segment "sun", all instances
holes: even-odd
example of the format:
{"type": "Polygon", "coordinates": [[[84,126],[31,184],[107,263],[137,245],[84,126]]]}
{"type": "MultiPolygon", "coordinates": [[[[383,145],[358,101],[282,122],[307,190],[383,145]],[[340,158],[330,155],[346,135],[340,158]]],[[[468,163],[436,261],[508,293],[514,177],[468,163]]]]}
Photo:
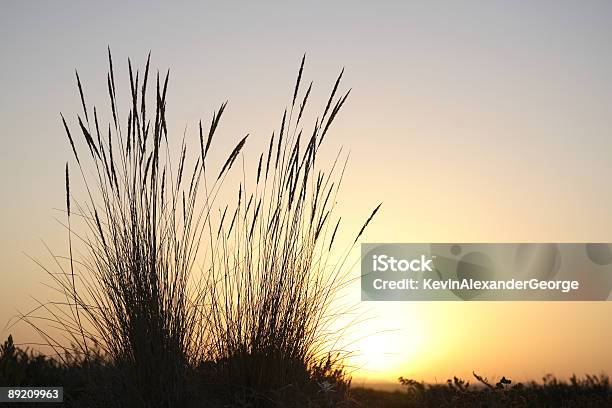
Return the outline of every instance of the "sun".
{"type": "Polygon", "coordinates": [[[387,305],[381,303],[373,306],[378,316],[362,323],[357,333],[351,334],[354,338],[352,346],[353,353],[349,359],[349,366],[356,368],[355,375],[373,380],[394,380],[401,375],[406,375],[407,371],[413,372],[418,371],[421,358],[426,352],[426,337],[427,329],[423,319],[410,313],[401,313],[408,308],[404,305],[394,304],[395,310],[387,305]]]}

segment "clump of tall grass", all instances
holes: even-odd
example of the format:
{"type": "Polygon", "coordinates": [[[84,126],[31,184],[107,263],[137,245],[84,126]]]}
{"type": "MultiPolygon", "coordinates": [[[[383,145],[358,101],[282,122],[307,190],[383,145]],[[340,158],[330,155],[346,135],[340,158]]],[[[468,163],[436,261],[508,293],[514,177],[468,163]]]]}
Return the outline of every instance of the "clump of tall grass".
{"type": "Polygon", "coordinates": [[[149,57],[143,71],[134,70],[128,58],[130,100],[127,117],[122,116],[118,102],[112,56],[109,49],[107,84],[111,120],[104,126],[96,107],[89,107],[78,73],[76,77],[82,110],[71,127],[62,114],[61,118],[74,158],[74,165],[65,167],[66,212],[69,252],[67,259],[54,255],[59,274],[47,269],[63,301],[43,304],[22,318],[38,331],[61,359],[67,352],[84,363],[101,357],[120,370],[131,406],[173,406],[181,403],[187,376],[197,367],[207,367],[216,385],[273,399],[289,389],[318,397],[344,398],[348,383],[341,364],[341,353],[333,353],[338,334],[332,324],[336,316],[331,307],[335,294],[348,282],[343,267],[346,256],[380,206],[374,210],[338,263],[331,263],[329,257],[340,227],[340,218],[333,218],[336,198],[345,167],[339,156],[326,171],[318,168],[318,154],[324,140],[350,92],[339,95],[340,73],[322,113],[311,128],[304,130],[302,123],[313,83],[302,93],[303,58],[289,108],[285,110],[278,133],[273,133],[253,172],[254,188],[246,189],[246,177],[237,188],[237,203],[226,206],[219,223],[211,216],[224,181],[246,144],[246,135],[237,143],[218,172],[207,167],[207,157],[226,104],[222,104],[207,127],[199,123],[199,147],[196,162],[187,164],[187,146],[183,137],[178,164],[173,165],[165,112],[169,73],[151,79],[149,57]],[[75,199],[70,191],[75,169],[84,188],[85,200],[75,199]],[[40,327],[39,318],[61,331],[61,339],[40,327]],[[202,267],[195,264],[203,247],[207,252],[202,267]],[[40,310],[48,312],[43,318],[35,313],[40,310]]]}
{"type": "MultiPolygon", "coordinates": [[[[229,384],[245,387],[264,394],[291,387],[293,393],[317,377],[322,388],[340,386],[345,377],[338,369],[342,362],[342,353],[332,354],[340,332],[334,323],[337,316],[332,304],[336,294],[348,283],[343,257],[338,263],[329,259],[340,226],[340,219],[333,214],[346,162],[339,161],[340,153],[328,169],[318,165],[319,151],[335,119],[349,96],[350,91],[338,95],[343,72],[339,74],[327,102],[313,125],[304,125],[303,120],[313,83],[302,92],[302,79],[304,63],[302,59],[290,106],[284,111],[278,132],[272,133],[266,150],[261,153],[253,173],[254,185],[250,191],[244,187],[248,182],[241,183],[234,206],[225,209],[218,227],[208,271],[212,310],[209,325],[213,341],[210,348],[211,358],[220,364],[219,368],[229,384]]],[[[378,206],[360,230],[355,232],[354,244],[378,209],[378,206]]]]}

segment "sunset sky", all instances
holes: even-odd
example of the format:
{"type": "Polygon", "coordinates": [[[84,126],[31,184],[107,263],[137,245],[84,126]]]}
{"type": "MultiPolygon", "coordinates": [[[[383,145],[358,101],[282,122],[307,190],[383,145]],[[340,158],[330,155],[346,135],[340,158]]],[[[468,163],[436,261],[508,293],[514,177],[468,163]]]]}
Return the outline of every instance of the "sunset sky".
{"type": "MultiPolygon", "coordinates": [[[[168,100],[169,127],[178,148],[184,127],[193,133],[200,117],[207,121],[222,101],[229,100],[213,155],[220,162],[243,134],[253,135],[244,157],[246,164],[256,166],[256,152],[266,145],[290,98],[301,55],[306,52],[305,80],[314,80],[313,105],[323,104],[339,71],[345,66],[343,89],[353,90],[326,143],[330,158],[341,146],[351,154],[339,199],[342,216],[357,230],[374,206],[383,201],[382,210],[366,232],[363,242],[612,242],[612,3],[604,1],[574,2],[546,1],[384,2],[314,2],[231,5],[218,2],[131,4],[6,1],[0,12],[0,117],[2,146],[0,153],[0,330],[11,317],[34,306],[32,297],[47,300],[46,275],[25,254],[49,262],[42,240],[58,253],[67,251],[65,231],[54,219],[64,204],[64,163],[72,157],[59,117],[60,110],[72,120],[81,109],[73,71],[77,67],[86,89],[88,103],[98,105],[108,118],[106,89],[107,45],[112,49],[119,82],[127,87],[127,56],[141,66],[151,50],[152,66],[171,71],[168,100]]],[[[514,379],[538,379],[548,372],[564,377],[575,374],[612,372],[612,302],[454,302],[442,303],[378,302],[358,305],[363,318],[348,331],[347,340],[355,354],[350,363],[360,369],[353,374],[362,382],[393,381],[400,375],[428,381],[445,381],[450,375],[469,376],[472,370],[491,377],[504,375],[514,379]]],[[[18,343],[39,340],[24,324],[10,329],[18,343]]],[[[359,286],[350,289],[351,300],[359,302],[359,286]]]]}

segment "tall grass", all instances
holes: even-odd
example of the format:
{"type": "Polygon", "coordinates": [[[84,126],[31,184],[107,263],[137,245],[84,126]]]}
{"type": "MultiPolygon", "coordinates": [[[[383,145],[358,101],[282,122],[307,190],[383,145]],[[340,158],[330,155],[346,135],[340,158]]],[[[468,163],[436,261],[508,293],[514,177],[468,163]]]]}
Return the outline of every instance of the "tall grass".
{"type": "Polygon", "coordinates": [[[228,383],[264,393],[292,386],[294,392],[308,385],[315,373],[320,373],[323,366],[331,373],[337,366],[339,355],[331,353],[337,340],[338,328],[333,326],[336,316],[332,306],[335,295],[348,282],[342,259],[337,264],[329,259],[341,221],[333,215],[345,163],[337,160],[327,169],[318,169],[318,153],[327,134],[350,92],[337,96],[342,74],[338,76],[327,103],[314,124],[306,126],[302,122],[313,82],[302,92],[302,78],[304,63],[302,59],[290,106],[283,114],[279,131],[272,134],[267,149],[261,153],[253,173],[255,181],[251,191],[239,187],[236,202],[226,217],[225,209],[218,229],[208,272],[212,305],[210,324],[213,342],[210,348],[211,358],[221,363],[220,368],[228,383]]]}
{"type": "MultiPolygon", "coordinates": [[[[225,104],[213,116],[201,157],[187,169],[186,146],[183,139],[178,167],[171,164],[166,119],[166,98],[169,75],[160,77],[159,71],[151,85],[149,57],[143,72],[134,71],[128,59],[131,102],[126,121],[122,121],[118,106],[112,58],[109,50],[108,94],[113,121],[106,127],[100,125],[96,108],[88,109],[78,72],[76,77],[82,108],[76,120],[86,148],[85,153],[77,151],[74,135],[62,114],[61,118],[87,195],[85,201],[71,200],[68,164],[66,168],[67,213],[70,249],[70,272],[53,275],[56,286],[65,296],[70,312],[62,314],[52,311],[52,320],[63,329],[80,355],[87,359],[92,347],[99,349],[120,367],[124,367],[144,405],[180,395],[183,372],[202,342],[202,311],[196,306],[203,303],[204,288],[192,283],[192,272],[209,214],[196,205],[202,191],[201,184],[207,171],[205,164],[206,155],[223,112],[225,104]],[[87,251],[77,262],[72,255],[72,242],[76,237],[87,251]],[[76,233],[71,227],[71,217],[78,217],[85,227],[83,232],[76,233]],[[152,112],[147,109],[151,98],[155,100],[152,112]],[[147,99],[151,87],[154,93],[147,99]]],[[[224,167],[210,191],[206,189],[206,201],[218,188],[231,163],[224,167]]],[[[232,161],[244,144],[244,139],[230,155],[232,161]]],[[[46,336],[47,340],[56,348],[63,347],[60,342],[46,336]]]]}
{"type": "MultiPolygon", "coordinates": [[[[68,351],[84,362],[101,355],[119,369],[132,396],[131,406],[176,405],[182,400],[187,372],[196,367],[214,367],[216,383],[239,387],[267,397],[288,387],[310,387],[323,379],[345,382],[338,354],[332,354],[335,339],[331,304],[337,291],[347,283],[342,261],[332,264],[328,258],[341,224],[333,212],[345,164],[338,158],[326,171],[317,168],[318,151],[350,92],[339,95],[340,72],[324,110],[309,131],[304,129],[302,121],[313,83],[302,93],[303,58],[289,108],[285,110],[279,131],[274,133],[251,175],[255,180],[254,187],[248,191],[246,177],[238,187],[237,202],[226,206],[219,223],[213,216],[217,197],[227,175],[242,152],[248,137],[240,139],[218,172],[207,167],[207,157],[226,104],[214,113],[207,129],[199,123],[199,154],[195,163],[188,163],[184,136],[177,165],[173,166],[166,119],[166,99],[169,74],[151,76],[149,57],[143,71],[134,70],[128,59],[130,100],[126,119],[119,111],[112,57],[109,49],[107,84],[112,122],[102,126],[96,106],[89,109],[78,72],[76,76],[82,111],[76,118],[76,131],[60,116],[74,156],[74,165],[66,165],[66,210],[69,247],[68,266],[55,256],[60,273],[49,272],[64,301],[40,304],[38,309],[48,312],[44,320],[60,330],[64,338],[56,338],[38,324],[34,313],[23,316],[60,355],[68,351]],[[75,200],[71,193],[71,179],[76,171],[84,187],[85,200],[75,200]],[[196,275],[198,254],[205,247],[206,253],[202,275],[196,275]],[[75,241],[83,251],[73,256],[75,241]],[[82,228],[74,230],[74,217],[82,228]]],[[[355,236],[354,245],[378,207],[355,236]]]]}

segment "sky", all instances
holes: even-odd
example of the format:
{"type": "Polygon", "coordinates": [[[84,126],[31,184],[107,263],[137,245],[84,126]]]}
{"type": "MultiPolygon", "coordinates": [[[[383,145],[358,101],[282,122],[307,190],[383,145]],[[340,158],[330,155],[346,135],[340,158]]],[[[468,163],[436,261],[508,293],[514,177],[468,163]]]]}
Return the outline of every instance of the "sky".
{"type": "MultiPolygon", "coordinates": [[[[266,144],[290,98],[301,55],[307,53],[305,79],[314,80],[313,103],[322,105],[339,71],[345,67],[344,88],[353,90],[329,137],[329,151],[350,150],[350,159],[340,197],[343,216],[358,226],[378,202],[384,202],[380,213],[368,230],[363,242],[612,242],[612,162],[612,47],[612,3],[603,1],[575,2],[554,1],[374,2],[274,2],[239,4],[216,2],[88,3],[3,1],[0,17],[0,115],[2,147],[0,153],[0,325],[47,295],[45,273],[27,257],[47,260],[43,242],[57,252],[66,251],[65,233],[55,219],[64,202],[63,165],[71,157],[59,116],[60,110],[73,119],[80,108],[73,70],[78,68],[90,102],[106,107],[106,48],[111,47],[118,77],[126,81],[128,56],[141,66],[151,50],[153,66],[163,71],[170,67],[169,126],[175,134],[207,117],[225,100],[230,100],[220,131],[218,161],[246,132],[254,136],[244,160],[256,162],[254,151],[266,144]]],[[[536,378],[550,372],[563,377],[575,374],[611,372],[612,303],[381,302],[358,305],[368,318],[351,330],[355,376],[365,383],[394,380],[399,376],[442,382],[451,375],[469,376],[472,370],[491,377],[536,378]]],[[[33,332],[24,325],[10,328],[17,342],[36,341],[33,332]]],[[[351,295],[359,302],[357,287],[351,295]]]]}

